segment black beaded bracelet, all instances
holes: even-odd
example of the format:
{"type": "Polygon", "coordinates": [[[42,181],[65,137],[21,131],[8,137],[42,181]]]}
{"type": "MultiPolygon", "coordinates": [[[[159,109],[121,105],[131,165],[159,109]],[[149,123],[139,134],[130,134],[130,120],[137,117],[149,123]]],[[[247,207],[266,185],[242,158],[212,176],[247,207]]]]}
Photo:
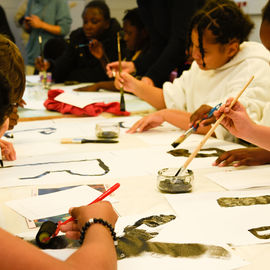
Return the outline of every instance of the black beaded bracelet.
{"type": "Polygon", "coordinates": [[[82,228],[81,231],[80,241],[79,239],[80,244],[82,244],[84,240],[87,229],[93,224],[97,223],[101,224],[109,229],[113,239],[115,247],[118,243],[117,239],[116,234],[112,225],[100,218],[99,219],[95,218],[92,218],[88,220],[82,228]]]}

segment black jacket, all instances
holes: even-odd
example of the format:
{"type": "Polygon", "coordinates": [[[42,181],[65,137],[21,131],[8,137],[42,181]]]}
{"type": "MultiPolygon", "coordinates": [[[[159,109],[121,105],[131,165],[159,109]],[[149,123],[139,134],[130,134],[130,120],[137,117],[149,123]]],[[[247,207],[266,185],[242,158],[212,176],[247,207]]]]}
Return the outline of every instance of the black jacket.
{"type": "Polygon", "coordinates": [[[150,48],[144,57],[134,61],[138,75],[142,74],[150,78],[154,81],[155,85],[161,87],[163,83],[169,79],[169,75],[172,70],[176,68],[181,68],[184,64],[185,60],[185,51],[187,32],[190,20],[195,11],[200,7],[201,7],[204,2],[203,0],[137,0],[138,6],[143,20],[150,34],[150,48]]]}
{"type": "MultiPolygon", "coordinates": [[[[82,47],[78,47],[79,44],[87,44],[89,42],[85,36],[82,28],[77,28],[79,29],[73,31],[70,35],[70,40],[68,46],[63,55],[58,58],[52,70],[53,79],[56,83],[67,81],[92,82],[96,82],[100,81],[109,80],[99,60],[94,57],[90,52],[88,46],[82,47]]],[[[115,19],[111,19],[111,23],[109,29],[107,29],[99,39],[103,46],[109,61],[115,61],[118,59],[117,42],[117,33],[121,28],[119,23],[115,19]]],[[[125,45],[121,44],[121,48],[125,45]]]]}

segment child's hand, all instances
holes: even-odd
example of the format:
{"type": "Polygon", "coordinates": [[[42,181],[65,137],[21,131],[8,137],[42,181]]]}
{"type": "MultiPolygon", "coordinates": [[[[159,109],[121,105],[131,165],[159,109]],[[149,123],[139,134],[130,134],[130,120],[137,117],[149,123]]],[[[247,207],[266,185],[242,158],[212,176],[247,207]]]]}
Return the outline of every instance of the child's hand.
{"type": "Polygon", "coordinates": [[[144,117],[140,120],[135,123],[127,132],[127,133],[131,133],[140,132],[146,131],[152,128],[159,126],[165,121],[163,116],[162,115],[162,110],[153,113],[149,115],[144,117]]]}
{"type": "Polygon", "coordinates": [[[90,205],[88,206],[84,206],[71,208],[69,211],[70,214],[75,220],[64,225],[61,225],[60,230],[63,232],[65,232],[67,237],[73,239],[79,239],[80,237],[80,231],[82,227],[90,218],[101,218],[109,223],[114,227],[118,217],[111,204],[107,201],[101,201],[103,202],[98,202],[90,205]]]}
{"type": "Polygon", "coordinates": [[[212,165],[222,167],[226,166],[232,166],[236,167],[243,166],[254,166],[266,164],[270,163],[270,151],[264,150],[266,149],[256,148],[245,148],[241,149],[237,149],[225,152],[226,153],[221,154],[217,160],[212,165]]]}
{"type": "Polygon", "coordinates": [[[12,144],[13,143],[8,142],[4,140],[0,139],[0,147],[2,152],[2,156],[5,160],[12,161],[16,159],[16,153],[14,148],[12,144]]]}
{"type": "Polygon", "coordinates": [[[205,120],[202,120],[202,119],[207,117],[207,115],[210,111],[212,108],[211,106],[204,104],[205,105],[201,105],[190,117],[190,122],[189,126],[191,127],[194,126],[196,127],[197,125],[202,126],[207,126],[215,122],[216,120],[214,116],[211,117],[205,120]]]}
{"type": "MultiPolygon", "coordinates": [[[[107,74],[110,78],[115,77],[115,72],[118,72],[119,70],[119,62],[117,61],[113,62],[112,62],[108,64],[107,64],[106,68],[107,74]]],[[[123,61],[121,62],[122,70],[123,71],[130,74],[135,72],[136,71],[134,63],[132,61],[126,62],[128,61],[123,61]]]]}
{"type": "Polygon", "coordinates": [[[44,58],[43,60],[41,56],[38,56],[35,60],[35,68],[40,71],[47,71],[50,67],[50,62],[45,59],[44,58]]]}
{"type": "Polygon", "coordinates": [[[104,56],[104,49],[102,43],[95,39],[91,39],[91,41],[89,43],[89,48],[90,52],[95,58],[100,59],[104,56]]]}
{"type": "Polygon", "coordinates": [[[226,117],[222,120],[221,124],[233,135],[239,138],[245,139],[245,137],[249,132],[250,131],[252,126],[256,125],[249,117],[244,106],[239,102],[236,102],[232,108],[230,108],[230,105],[233,99],[234,98],[229,98],[226,102],[226,104],[221,106],[219,110],[213,113],[216,118],[218,118],[224,113],[225,113],[226,117]]]}

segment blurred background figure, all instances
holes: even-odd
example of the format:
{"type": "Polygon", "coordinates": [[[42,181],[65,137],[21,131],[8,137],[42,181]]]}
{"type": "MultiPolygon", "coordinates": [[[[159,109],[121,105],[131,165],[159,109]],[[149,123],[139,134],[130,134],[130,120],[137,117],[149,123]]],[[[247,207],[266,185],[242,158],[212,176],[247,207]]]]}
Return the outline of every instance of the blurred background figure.
{"type": "MultiPolygon", "coordinates": [[[[109,80],[105,70],[106,64],[110,61],[114,61],[118,59],[117,44],[117,33],[122,29],[118,21],[110,16],[110,8],[102,1],[90,1],[85,7],[82,13],[82,18],[83,22],[82,26],[71,33],[67,48],[61,57],[54,61],[46,59],[43,63],[40,58],[36,58],[36,68],[39,70],[48,70],[52,72],[52,75],[55,82],[63,82],[67,81],[80,82],[94,82],[106,80],[109,80]]],[[[122,43],[120,47],[124,50],[124,43],[122,43]]]]}
{"type": "Polygon", "coordinates": [[[44,45],[49,39],[59,36],[63,37],[69,33],[72,20],[70,15],[69,8],[66,0],[29,0],[28,3],[24,19],[24,27],[26,31],[30,34],[29,40],[27,44],[26,50],[27,58],[27,74],[33,74],[34,68],[35,58],[40,55],[40,51],[39,36],[41,36],[44,45]]]}
{"type": "MultiPolygon", "coordinates": [[[[130,73],[136,72],[137,75],[143,76],[142,80],[149,85],[161,87],[164,82],[169,80],[170,73],[177,68],[179,76],[185,67],[185,63],[187,58],[185,50],[186,46],[186,40],[189,22],[195,11],[202,6],[205,0],[192,0],[186,1],[173,0],[169,1],[165,0],[156,1],[152,0],[137,0],[138,7],[143,21],[150,34],[150,47],[144,57],[130,62],[122,63],[123,71],[130,73]]],[[[112,70],[118,70],[118,63],[112,63],[108,65],[108,75],[112,77],[112,70]]]]}

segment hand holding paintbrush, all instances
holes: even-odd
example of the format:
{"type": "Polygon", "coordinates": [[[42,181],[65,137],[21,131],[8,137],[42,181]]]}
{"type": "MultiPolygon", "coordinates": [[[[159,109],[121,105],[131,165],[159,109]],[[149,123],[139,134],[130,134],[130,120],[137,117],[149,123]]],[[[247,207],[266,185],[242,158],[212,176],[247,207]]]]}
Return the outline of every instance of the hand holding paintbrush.
{"type": "MultiPolygon", "coordinates": [[[[215,123],[207,133],[194,151],[189,157],[184,164],[177,172],[175,175],[175,176],[184,174],[187,168],[190,163],[200,150],[209,138],[214,132],[218,125],[221,123],[225,116],[224,112],[221,116],[215,123]]],[[[254,76],[253,75],[244,87],[238,94],[231,103],[230,107],[228,108],[232,108],[233,106],[239,98],[249,85],[254,78],[254,76]]]]}
{"type": "Polygon", "coordinates": [[[214,112],[215,111],[220,107],[222,103],[219,103],[219,104],[212,108],[205,116],[189,129],[182,135],[176,140],[171,144],[174,148],[178,146],[181,143],[188,137],[193,133],[196,132],[197,128],[198,128],[200,123],[203,121],[212,117],[214,112]]]}

